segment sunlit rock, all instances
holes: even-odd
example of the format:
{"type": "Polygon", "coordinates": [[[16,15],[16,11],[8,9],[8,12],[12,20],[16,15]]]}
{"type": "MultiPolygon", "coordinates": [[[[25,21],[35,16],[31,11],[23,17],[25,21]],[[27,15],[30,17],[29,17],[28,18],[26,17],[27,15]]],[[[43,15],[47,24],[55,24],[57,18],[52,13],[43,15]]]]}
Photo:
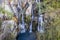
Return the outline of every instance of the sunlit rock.
{"type": "Polygon", "coordinates": [[[3,21],[2,24],[1,30],[2,29],[4,34],[2,35],[6,37],[7,36],[9,36],[5,34],[13,34],[15,38],[17,34],[16,27],[17,29],[17,24],[12,20],[6,20],[8,21],[3,21]]]}

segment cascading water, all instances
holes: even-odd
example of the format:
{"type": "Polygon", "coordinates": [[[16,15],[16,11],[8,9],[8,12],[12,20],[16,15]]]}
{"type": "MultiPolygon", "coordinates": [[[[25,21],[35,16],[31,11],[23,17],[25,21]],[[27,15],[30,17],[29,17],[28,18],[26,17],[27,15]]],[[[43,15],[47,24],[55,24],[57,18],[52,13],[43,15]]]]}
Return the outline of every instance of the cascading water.
{"type": "Polygon", "coordinates": [[[24,17],[23,12],[22,15],[22,20],[21,29],[21,33],[27,32],[26,31],[25,26],[24,17]]]}
{"type": "Polygon", "coordinates": [[[20,12],[17,8],[18,12],[18,17],[19,25],[20,31],[21,33],[25,33],[26,29],[25,28],[24,16],[24,11],[26,10],[22,9],[21,4],[21,0],[18,0],[18,7],[20,8],[20,12]],[[20,17],[22,13],[22,23],[20,23],[20,17]]]}
{"type": "MultiPolygon", "coordinates": [[[[41,5],[40,7],[41,3],[39,6],[39,11],[38,16],[39,14],[38,21],[38,28],[37,28],[40,33],[44,33],[44,29],[43,24],[44,20],[43,22],[43,14],[41,12],[41,5]]],[[[42,1],[40,0],[36,1],[39,3],[42,1]]]]}
{"type": "Polygon", "coordinates": [[[30,31],[28,32],[32,32],[32,24],[34,16],[32,14],[32,18],[30,26],[30,31]]]}
{"type": "Polygon", "coordinates": [[[32,4],[31,13],[32,13],[31,16],[32,14],[30,26],[30,31],[28,32],[32,32],[32,24],[34,17],[33,10],[33,6],[32,4]]]}
{"type": "Polygon", "coordinates": [[[30,31],[29,31],[31,34],[32,30],[32,20],[30,26],[30,31]]]}
{"type": "Polygon", "coordinates": [[[39,21],[38,26],[38,30],[40,33],[44,33],[43,21],[43,16],[42,13],[38,19],[38,23],[39,21]]]}

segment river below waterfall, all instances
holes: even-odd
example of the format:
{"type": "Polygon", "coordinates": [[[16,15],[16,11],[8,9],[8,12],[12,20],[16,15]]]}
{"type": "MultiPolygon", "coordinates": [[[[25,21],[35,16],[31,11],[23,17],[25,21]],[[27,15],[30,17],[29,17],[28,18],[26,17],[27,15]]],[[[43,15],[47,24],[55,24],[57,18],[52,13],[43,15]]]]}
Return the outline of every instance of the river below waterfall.
{"type": "Polygon", "coordinates": [[[15,38],[18,40],[36,40],[36,36],[35,33],[29,33],[28,31],[24,33],[18,33],[17,37],[15,38]]]}

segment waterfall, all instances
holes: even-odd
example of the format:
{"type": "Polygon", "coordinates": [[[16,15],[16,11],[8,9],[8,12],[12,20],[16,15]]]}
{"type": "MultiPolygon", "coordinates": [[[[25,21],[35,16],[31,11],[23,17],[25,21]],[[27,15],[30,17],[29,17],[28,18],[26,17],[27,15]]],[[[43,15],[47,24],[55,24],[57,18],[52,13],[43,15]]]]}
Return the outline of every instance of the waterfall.
{"type": "Polygon", "coordinates": [[[38,30],[40,33],[44,33],[44,28],[43,25],[44,27],[43,22],[43,15],[41,14],[38,19],[38,30]]]}
{"type": "Polygon", "coordinates": [[[32,23],[31,21],[30,27],[30,31],[29,31],[31,34],[32,30],[32,23]]]}
{"type": "Polygon", "coordinates": [[[32,14],[31,19],[31,21],[29,29],[31,30],[28,32],[32,32],[32,24],[34,17],[33,8],[33,4],[31,10],[31,16],[32,14]]]}
{"type": "Polygon", "coordinates": [[[34,16],[32,14],[32,19],[30,25],[30,31],[28,32],[32,32],[32,24],[34,16]]]}
{"type": "Polygon", "coordinates": [[[21,33],[27,32],[26,31],[25,26],[24,17],[24,13],[23,15],[24,11],[23,9],[22,14],[22,18],[21,29],[21,33]]]}
{"type": "MultiPolygon", "coordinates": [[[[38,21],[38,28],[37,28],[40,33],[44,33],[44,24],[42,23],[44,23],[43,19],[44,21],[44,17],[42,16],[44,16],[41,12],[41,7],[43,6],[40,6],[41,4],[39,6],[39,11],[38,16],[39,14],[38,21]]],[[[41,1],[42,0],[38,0],[39,4],[41,1]]]]}

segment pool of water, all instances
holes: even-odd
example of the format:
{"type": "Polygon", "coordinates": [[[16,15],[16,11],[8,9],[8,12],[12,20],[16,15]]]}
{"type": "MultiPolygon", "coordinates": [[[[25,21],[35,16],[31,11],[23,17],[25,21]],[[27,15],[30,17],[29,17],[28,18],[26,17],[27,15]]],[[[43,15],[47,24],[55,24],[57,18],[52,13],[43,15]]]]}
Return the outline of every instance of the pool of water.
{"type": "Polygon", "coordinates": [[[36,36],[35,33],[32,33],[26,32],[24,33],[18,33],[17,37],[15,38],[18,40],[36,40],[36,36]]]}

